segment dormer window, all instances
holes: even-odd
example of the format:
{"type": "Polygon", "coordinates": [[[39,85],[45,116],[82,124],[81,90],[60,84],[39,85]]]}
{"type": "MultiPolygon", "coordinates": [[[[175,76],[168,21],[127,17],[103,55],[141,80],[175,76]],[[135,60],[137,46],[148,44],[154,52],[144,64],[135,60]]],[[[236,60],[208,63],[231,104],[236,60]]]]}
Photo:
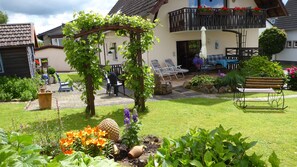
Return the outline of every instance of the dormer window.
{"type": "Polygon", "coordinates": [[[189,7],[195,7],[202,6],[214,8],[221,8],[225,6],[227,6],[227,0],[189,0],[189,7]]]}

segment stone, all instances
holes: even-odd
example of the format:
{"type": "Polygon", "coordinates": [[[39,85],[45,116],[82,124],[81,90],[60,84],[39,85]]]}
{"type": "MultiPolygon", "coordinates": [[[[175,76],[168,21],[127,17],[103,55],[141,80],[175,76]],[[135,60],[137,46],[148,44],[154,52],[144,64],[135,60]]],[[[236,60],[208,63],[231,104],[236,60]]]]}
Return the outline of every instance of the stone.
{"type": "Polygon", "coordinates": [[[190,81],[186,81],[183,83],[183,87],[187,89],[190,89],[191,88],[191,84],[190,81]]]}

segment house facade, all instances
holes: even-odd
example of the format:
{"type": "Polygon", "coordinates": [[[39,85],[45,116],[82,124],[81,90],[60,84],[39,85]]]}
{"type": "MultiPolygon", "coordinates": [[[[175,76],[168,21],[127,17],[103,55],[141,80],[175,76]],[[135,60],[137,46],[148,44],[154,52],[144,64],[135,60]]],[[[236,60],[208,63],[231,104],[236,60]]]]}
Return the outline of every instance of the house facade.
{"type": "MultiPolygon", "coordinates": [[[[138,15],[153,20],[159,18],[161,25],[155,28],[155,34],[160,40],[159,44],[156,42],[152,49],[148,52],[143,54],[143,58],[148,65],[151,59],[157,59],[160,63],[164,65],[165,59],[173,59],[174,63],[191,70],[195,70],[192,60],[195,54],[199,53],[201,48],[201,29],[204,25],[206,29],[206,46],[208,55],[221,54],[226,55],[232,52],[233,57],[239,56],[238,50],[239,46],[243,48],[258,48],[258,44],[259,28],[266,28],[266,18],[272,17],[285,16],[287,13],[282,2],[278,0],[191,0],[127,0],[119,0],[111,10],[109,14],[122,13],[128,15],[138,15]],[[210,7],[212,12],[205,13],[206,7],[210,7]],[[244,7],[243,12],[239,13],[235,10],[244,7]],[[258,14],[254,14],[255,7],[259,8],[258,14]],[[236,34],[241,34],[241,41],[236,34]]],[[[126,38],[121,38],[115,37],[113,33],[109,32],[106,36],[105,45],[101,47],[104,52],[101,56],[101,63],[109,61],[109,64],[121,64],[124,60],[119,51],[115,52],[114,47],[122,44],[124,40],[129,40],[126,38]]]]}
{"type": "Polygon", "coordinates": [[[29,23],[23,24],[0,24],[0,76],[6,76],[29,77],[33,77],[35,69],[34,54],[34,47],[37,46],[37,39],[34,28],[33,24],[29,23]]]}
{"type": "Polygon", "coordinates": [[[66,55],[63,49],[64,48],[62,42],[63,37],[62,34],[62,29],[63,25],[57,27],[37,35],[38,38],[43,41],[44,45],[44,46],[37,48],[35,48],[35,59],[36,59],[42,64],[42,62],[47,62],[47,65],[56,69],[56,71],[63,72],[73,71],[70,66],[65,60],[66,59],[66,55]]]}
{"type": "Polygon", "coordinates": [[[277,27],[281,29],[284,29],[287,34],[287,42],[284,50],[281,52],[277,54],[276,53],[275,60],[277,61],[290,64],[297,64],[297,54],[296,56],[297,50],[297,9],[296,11],[297,5],[297,1],[295,0],[288,0],[288,1],[285,6],[289,14],[289,16],[285,17],[281,17],[276,20],[275,25],[277,27]]]}

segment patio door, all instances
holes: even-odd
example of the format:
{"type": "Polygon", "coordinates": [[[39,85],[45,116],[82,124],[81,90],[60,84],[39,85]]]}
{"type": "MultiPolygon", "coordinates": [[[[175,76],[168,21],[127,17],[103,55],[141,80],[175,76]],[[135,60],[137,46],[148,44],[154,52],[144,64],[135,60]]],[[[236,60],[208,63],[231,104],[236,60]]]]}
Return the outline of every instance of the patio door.
{"type": "Polygon", "coordinates": [[[176,42],[177,46],[177,63],[178,65],[182,65],[182,69],[183,68],[189,69],[192,72],[196,71],[196,68],[192,62],[193,58],[194,58],[195,54],[199,53],[201,48],[201,40],[192,40],[188,41],[178,41],[176,42]]]}

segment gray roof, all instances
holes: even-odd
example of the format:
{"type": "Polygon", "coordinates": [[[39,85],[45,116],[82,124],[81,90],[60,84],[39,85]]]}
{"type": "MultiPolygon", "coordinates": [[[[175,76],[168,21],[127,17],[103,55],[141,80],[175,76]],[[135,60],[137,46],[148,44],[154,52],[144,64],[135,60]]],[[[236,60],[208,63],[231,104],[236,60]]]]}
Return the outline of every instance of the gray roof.
{"type": "Polygon", "coordinates": [[[43,40],[43,37],[46,35],[51,37],[52,35],[52,37],[57,36],[62,36],[62,29],[65,24],[63,24],[59,26],[49,30],[37,35],[37,37],[41,40],[43,40]]]}
{"type": "Polygon", "coordinates": [[[297,0],[288,0],[287,4],[285,6],[289,14],[289,16],[285,17],[281,17],[276,20],[275,26],[282,29],[288,30],[292,30],[297,29],[297,0]]]}
{"type": "Polygon", "coordinates": [[[29,23],[25,23],[23,24],[0,24],[0,47],[8,47],[19,46],[34,45],[36,41],[36,37],[34,28],[33,24],[29,23]]]}
{"type": "Polygon", "coordinates": [[[146,16],[153,12],[154,15],[154,8],[157,7],[158,7],[158,2],[161,2],[165,3],[165,1],[163,0],[118,0],[117,2],[111,10],[110,9],[109,15],[115,14],[119,12],[129,16],[136,15],[142,16],[146,16]]]}

